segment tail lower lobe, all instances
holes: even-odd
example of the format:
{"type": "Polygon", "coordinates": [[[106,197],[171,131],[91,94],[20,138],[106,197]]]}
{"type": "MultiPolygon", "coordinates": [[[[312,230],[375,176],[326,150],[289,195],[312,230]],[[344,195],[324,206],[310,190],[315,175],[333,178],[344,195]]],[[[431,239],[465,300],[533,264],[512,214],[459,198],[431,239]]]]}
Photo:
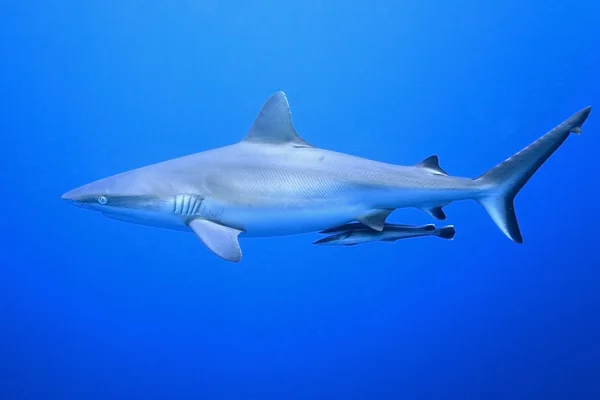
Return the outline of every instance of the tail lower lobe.
{"type": "Polygon", "coordinates": [[[573,115],[537,140],[522,150],[490,170],[475,180],[481,187],[481,195],[475,199],[481,204],[501,231],[509,238],[517,243],[522,243],[523,241],[514,208],[514,198],[527,182],[544,163],[565,141],[571,133],[580,134],[582,126],[591,112],[591,107],[586,107],[573,115]]]}

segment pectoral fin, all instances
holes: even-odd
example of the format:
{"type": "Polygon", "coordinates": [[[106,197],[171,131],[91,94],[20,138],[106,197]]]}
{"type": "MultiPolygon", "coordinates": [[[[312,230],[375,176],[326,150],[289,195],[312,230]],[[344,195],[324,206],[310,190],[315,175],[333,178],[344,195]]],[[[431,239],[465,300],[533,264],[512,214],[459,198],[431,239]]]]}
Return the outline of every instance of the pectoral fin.
{"type": "Polygon", "coordinates": [[[238,236],[242,231],[210,221],[202,219],[194,219],[189,224],[190,227],[201,241],[206,245],[208,249],[216,255],[227,261],[234,262],[240,262],[242,254],[238,240],[238,236]]]}

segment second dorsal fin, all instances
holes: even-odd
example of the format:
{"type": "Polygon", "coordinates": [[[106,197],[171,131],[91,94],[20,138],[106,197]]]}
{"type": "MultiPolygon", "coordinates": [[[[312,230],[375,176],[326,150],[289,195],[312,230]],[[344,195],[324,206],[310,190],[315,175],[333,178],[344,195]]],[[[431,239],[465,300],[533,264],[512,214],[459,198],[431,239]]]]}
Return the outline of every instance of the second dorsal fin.
{"type": "Polygon", "coordinates": [[[296,131],[292,123],[290,107],[286,96],[283,91],[279,91],[270,96],[263,106],[252,126],[242,141],[269,144],[291,144],[300,147],[311,147],[311,145],[301,138],[296,131]]]}
{"type": "Polygon", "coordinates": [[[439,166],[439,159],[437,155],[433,155],[429,157],[428,157],[416,165],[418,167],[426,169],[432,173],[440,175],[445,175],[445,176],[449,175],[439,166]]]}

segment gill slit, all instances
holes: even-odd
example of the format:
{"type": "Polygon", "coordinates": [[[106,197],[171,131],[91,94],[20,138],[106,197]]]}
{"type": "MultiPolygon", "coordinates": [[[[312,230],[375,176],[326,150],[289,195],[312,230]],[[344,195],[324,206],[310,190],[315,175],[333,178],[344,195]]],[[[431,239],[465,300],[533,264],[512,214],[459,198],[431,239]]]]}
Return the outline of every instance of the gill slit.
{"type": "Polygon", "coordinates": [[[203,199],[197,196],[193,195],[189,195],[176,195],[174,199],[173,206],[173,213],[177,215],[187,216],[191,216],[195,215],[199,212],[203,199]]]}

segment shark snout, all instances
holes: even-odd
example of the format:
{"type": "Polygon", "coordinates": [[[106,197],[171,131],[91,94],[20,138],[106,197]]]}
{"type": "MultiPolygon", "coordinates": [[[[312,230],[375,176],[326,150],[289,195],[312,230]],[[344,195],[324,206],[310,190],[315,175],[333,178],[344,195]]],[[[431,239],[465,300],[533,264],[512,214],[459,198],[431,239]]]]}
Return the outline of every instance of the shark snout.
{"type": "Polygon", "coordinates": [[[64,200],[75,202],[86,202],[97,199],[100,195],[106,195],[108,191],[108,187],[107,183],[111,183],[107,179],[103,179],[85,184],[77,187],[64,193],[61,197],[64,200]]]}
{"type": "Polygon", "coordinates": [[[69,192],[65,192],[61,197],[62,200],[70,201],[74,201],[74,199],[71,193],[71,191],[67,191],[69,192]]]}
{"type": "Polygon", "coordinates": [[[94,191],[90,189],[89,185],[85,185],[73,189],[68,191],[61,195],[61,199],[66,201],[70,204],[82,207],[89,204],[94,202],[98,195],[94,191]]]}
{"type": "Polygon", "coordinates": [[[80,207],[84,207],[80,201],[80,196],[78,196],[76,189],[75,189],[68,191],[61,195],[61,199],[74,206],[80,207]]]}
{"type": "Polygon", "coordinates": [[[84,194],[80,187],[79,187],[66,192],[62,194],[61,199],[71,202],[76,202],[81,201],[84,196],[84,194]]]}

